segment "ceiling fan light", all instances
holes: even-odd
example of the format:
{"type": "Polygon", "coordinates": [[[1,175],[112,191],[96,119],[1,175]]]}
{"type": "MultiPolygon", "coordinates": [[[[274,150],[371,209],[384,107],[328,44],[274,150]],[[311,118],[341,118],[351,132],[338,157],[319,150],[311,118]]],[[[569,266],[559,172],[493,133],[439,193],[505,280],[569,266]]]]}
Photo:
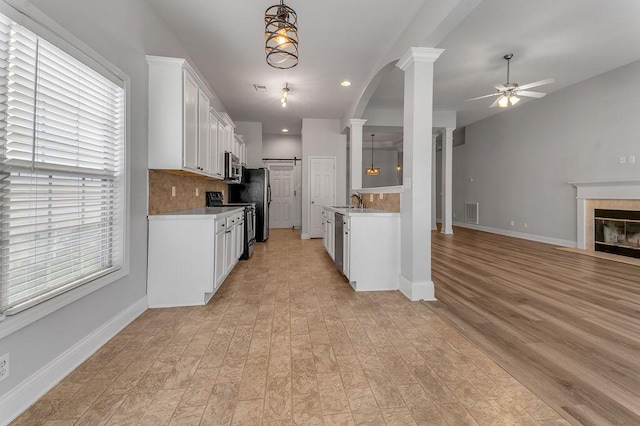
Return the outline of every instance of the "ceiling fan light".
{"type": "Polygon", "coordinates": [[[509,97],[511,104],[512,105],[516,105],[520,100],[520,98],[514,95],[513,95],[509,97]]]}
{"type": "Polygon", "coordinates": [[[498,102],[498,106],[502,108],[504,108],[508,107],[509,102],[509,98],[507,96],[503,95],[499,98],[498,102]]]}

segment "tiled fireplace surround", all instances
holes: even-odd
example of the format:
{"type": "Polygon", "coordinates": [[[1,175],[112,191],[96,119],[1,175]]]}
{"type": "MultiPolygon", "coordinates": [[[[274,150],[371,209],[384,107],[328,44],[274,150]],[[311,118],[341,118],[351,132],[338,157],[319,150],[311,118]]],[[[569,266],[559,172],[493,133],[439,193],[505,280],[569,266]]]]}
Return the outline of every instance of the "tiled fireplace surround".
{"type": "Polygon", "coordinates": [[[577,189],[577,248],[594,251],[594,217],[595,209],[628,210],[640,211],[640,179],[627,179],[625,180],[611,180],[580,182],[571,182],[577,189]]]}

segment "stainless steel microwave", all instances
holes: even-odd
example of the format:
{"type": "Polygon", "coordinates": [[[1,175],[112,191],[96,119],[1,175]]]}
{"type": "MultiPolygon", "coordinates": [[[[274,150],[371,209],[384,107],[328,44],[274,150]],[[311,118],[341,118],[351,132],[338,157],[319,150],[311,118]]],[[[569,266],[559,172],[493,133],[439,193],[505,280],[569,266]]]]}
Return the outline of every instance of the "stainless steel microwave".
{"type": "Polygon", "coordinates": [[[238,157],[229,152],[225,152],[225,169],[224,173],[225,175],[225,180],[239,182],[241,178],[241,168],[238,157]]]}

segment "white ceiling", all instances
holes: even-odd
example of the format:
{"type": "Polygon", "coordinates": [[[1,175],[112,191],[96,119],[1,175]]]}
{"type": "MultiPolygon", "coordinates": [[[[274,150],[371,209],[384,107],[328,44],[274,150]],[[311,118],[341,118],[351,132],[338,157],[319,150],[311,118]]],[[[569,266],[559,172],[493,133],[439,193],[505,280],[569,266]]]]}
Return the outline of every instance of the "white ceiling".
{"type": "MultiPolygon", "coordinates": [[[[548,93],[552,92],[640,59],[640,1],[613,0],[485,0],[437,46],[446,50],[435,64],[434,109],[458,111],[458,126],[463,126],[505,110],[489,107],[494,98],[468,102],[464,100],[494,92],[493,85],[506,83],[506,62],[502,56],[512,52],[510,81],[522,84],[553,77],[556,82],[532,90],[548,93]]],[[[395,68],[386,76],[369,102],[369,106],[401,109],[403,100],[403,72],[395,68]]],[[[518,105],[535,100],[524,98],[518,105]]]]}
{"type": "MultiPolygon", "coordinates": [[[[264,50],[264,11],[277,0],[255,2],[206,0],[149,0],[181,41],[196,66],[210,83],[235,121],[262,121],[264,133],[279,133],[284,126],[290,129],[289,134],[300,134],[302,118],[342,118],[364,90],[372,73],[407,27],[421,24],[411,21],[418,11],[432,6],[424,0],[367,0],[366,5],[357,0],[286,1],[298,13],[300,41],[300,64],[291,70],[277,70],[266,65],[264,50]],[[281,87],[289,81],[289,107],[280,108],[281,87]],[[268,93],[254,92],[253,84],[267,85],[268,93]],[[345,78],[355,83],[349,88],[342,88],[339,84],[345,78]]],[[[469,98],[491,93],[495,84],[505,82],[506,70],[502,55],[514,52],[511,69],[511,81],[522,84],[550,77],[554,77],[557,83],[540,87],[540,91],[551,92],[640,59],[640,0],[483,0],[460,25],[448,34],[437,47],[445,48],[445,52],[436,63],[434,107],[439,110],[458,110],[458,125],[465,125],[501,111],[488,108],[492,100],[464,101],[469,98]]],[[[374,106],[402,107],[402,71],[394,70],[383,81],[369,103],[374,106]]]]}
{"type": "Polygon", "coordinates": [[[366,6],[355,0],[287,0],[287,4],[297,12],[299,23],[300,63],[290,70],[274,69],[265,63],[264,13],[268,7],[279,2],[275,0],[246,1],[194,0],[149,0],[182,43],[196,66],[208,81],[227,108],[230,116],[236,121],[262,121],[264,133],[280,133],[283,126],[290,129],[289,134],[300,134],[302,118],[341,118],[352,102],[364,88],[370,71],[400,35],[398,29],[405,28],[425,0],[393,0],[393,7],[388,0],[366,0],[366,6]],[[289,103],[286,109],[280,107],[280,99],[285,81],[289,83],[289,103]],[[252,84],[265,85],[270,90],[266,93],[257,93],[252,84]],[[354,83],[350,88],[342,88],[339,83],[346,78],[354,83]]]}

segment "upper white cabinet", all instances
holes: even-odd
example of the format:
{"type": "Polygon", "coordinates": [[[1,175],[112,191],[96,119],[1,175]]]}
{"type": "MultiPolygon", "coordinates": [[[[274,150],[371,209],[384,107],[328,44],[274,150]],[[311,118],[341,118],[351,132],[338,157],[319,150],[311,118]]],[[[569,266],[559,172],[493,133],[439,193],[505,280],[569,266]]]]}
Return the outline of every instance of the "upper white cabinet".
{"type": "Polygon", "coordinates": [[[222,120],[211,107],[209,114],[209,149],[212,157],[210,173],[213,176],[222,179],[224,172],[224,151],[220,152],[221,146],[219,142],[219,127],[222,120]]]}
{"type": "MultiPolygon", "coordinates": [[[[188,72],[184,72],[183,77],[184,92],[183,96],[184,116],[182,124],[184,128],[184,143],[183,164],[180,165],[188,170],[195,171],[198,169],[198,159],[199,155],[198,148],[198,118],[199,96],[199,89],[196,80],[188,72]]],[[[150,141],[155,141],[157,136],[152,134],[151,125],[151,113],[150,116],[150,141]]],[[[150,152],[158,152],[158,150],[150,150],[150,152]]],[[[152,158],[150,154],[150,163],[152,158]]]]}
{"type": "Polygon", "coordinates": [[[219,124],[222,118],[211,113],[211,94],[204,83],[184,59],[151,56],[147,56],[149,68],[149,169],[183,170],[213,177],[222,178],[223,170],[219,169],[224,159],[219,159],[218,141],[219,137],[219,124]],[[215,118],[215,126],[211,124],[215,118]]]}

